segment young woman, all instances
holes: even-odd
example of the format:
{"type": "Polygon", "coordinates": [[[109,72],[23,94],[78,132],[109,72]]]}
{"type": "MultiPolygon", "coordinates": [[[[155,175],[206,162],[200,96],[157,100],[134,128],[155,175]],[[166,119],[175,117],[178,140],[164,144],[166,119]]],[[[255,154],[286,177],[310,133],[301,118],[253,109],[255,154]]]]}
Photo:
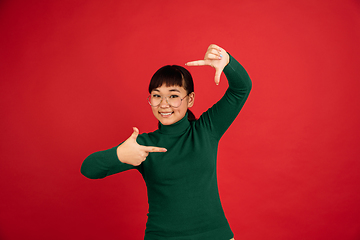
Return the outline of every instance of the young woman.
{"type": "Polygon", "coordinates": [[[95,179],[101,178],[130,169],[135,169],[139,171],[144,179],[147,187],[149,210],[145,233],[145,240],[229,240],[234,237],[223,211],[219,197],[216,174],[216,164],[218,143],[220,139],[239,113],[249,94],[252,85],[249,76],[243,67],[221,47],[213,44],[208,47],[204,60],[188,62],[186,66],[199,66],[208,65],[216,69],[215,83],[219,85],[220,77],[223,70],[228,80],[229,86],[224,96],[196,120],[192,113],[188,109],[194,105],[195,96],[192,78],[189,72],[184,68],[176,65],[162,67],[153,76],[150,83],[148,100],[154,115],[159,121],[158,129],[154,132],[139,134],[138,128],[133,128],[134,132],[128,139],[118,146],[107,150],[93,153],[84,160],[81,169],[82,174],[88,178],[95,179]]]}

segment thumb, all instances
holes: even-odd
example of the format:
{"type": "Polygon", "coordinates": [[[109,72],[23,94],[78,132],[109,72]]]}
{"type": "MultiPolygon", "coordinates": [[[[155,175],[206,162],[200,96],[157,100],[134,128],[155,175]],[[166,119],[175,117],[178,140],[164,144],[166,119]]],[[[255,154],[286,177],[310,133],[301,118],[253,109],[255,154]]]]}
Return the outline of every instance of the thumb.
{"type": "Polygon", "coordinates": [[[216,68],[215,78],[214,78],[216,85],[219,85],[220,81],[220,79],[222,71],[217,69],[216,68]]]}
{"type": "Polygon", "coordinates": [[[137,138],[139,134],[139,132],[138,128],[134,127],[133,128],[134,131],[130,137],[132,139],[136,141],[137,138]]]}

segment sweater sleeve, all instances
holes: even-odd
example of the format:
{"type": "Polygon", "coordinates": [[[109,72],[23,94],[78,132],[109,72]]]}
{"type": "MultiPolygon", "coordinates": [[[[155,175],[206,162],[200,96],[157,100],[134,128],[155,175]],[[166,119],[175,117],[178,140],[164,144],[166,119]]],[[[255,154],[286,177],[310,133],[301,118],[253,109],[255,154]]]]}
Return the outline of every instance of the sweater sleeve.
{"type": "Polygon", "coordinates": [[[228,64],[223,71],[228,81],[229,86],[226,92],[222,98],[215,104],[204,113],[200,116],[199,120],[212,134],[218,141],[235,119],[239,113],[248,97],[252,87],[252,83],[246,71],[240,64],[240,63],[229,54],[230,60],[228,64]]]}
{"type": "Polygon", "coordinates": [[[118,159],[116,151],[117,151],[117,146],[110,149],[93,153],[86,158],[83,162],[81,168],[81,173],[86,177],[92,179],[99,179],[117,173],[131,169],[135,169],[135,167],[131,165],[123,163],[118,159]]]}

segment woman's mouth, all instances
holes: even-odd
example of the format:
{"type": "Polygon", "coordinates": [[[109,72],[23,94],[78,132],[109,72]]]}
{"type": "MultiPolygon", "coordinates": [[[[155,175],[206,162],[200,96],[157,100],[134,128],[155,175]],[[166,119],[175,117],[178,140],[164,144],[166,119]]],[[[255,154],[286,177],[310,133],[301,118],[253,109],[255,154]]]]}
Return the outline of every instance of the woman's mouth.
{"type": "Polygon", "coordinates": [[[170,117],[173,113],[174,112],[159,112],[162,117],[170,117]]]}

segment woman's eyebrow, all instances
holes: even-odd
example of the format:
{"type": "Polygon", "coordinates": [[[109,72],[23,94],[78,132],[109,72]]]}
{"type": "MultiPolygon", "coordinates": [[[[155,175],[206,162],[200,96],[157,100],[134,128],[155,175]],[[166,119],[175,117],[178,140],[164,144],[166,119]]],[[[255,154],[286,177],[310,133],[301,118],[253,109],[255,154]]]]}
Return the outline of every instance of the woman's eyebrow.
{"type": "Polygon", "coordinates": [[[179,93],[181,92],[177,89],[171,89],[168,91],[175,92],[179,92],[179,93]]]}

